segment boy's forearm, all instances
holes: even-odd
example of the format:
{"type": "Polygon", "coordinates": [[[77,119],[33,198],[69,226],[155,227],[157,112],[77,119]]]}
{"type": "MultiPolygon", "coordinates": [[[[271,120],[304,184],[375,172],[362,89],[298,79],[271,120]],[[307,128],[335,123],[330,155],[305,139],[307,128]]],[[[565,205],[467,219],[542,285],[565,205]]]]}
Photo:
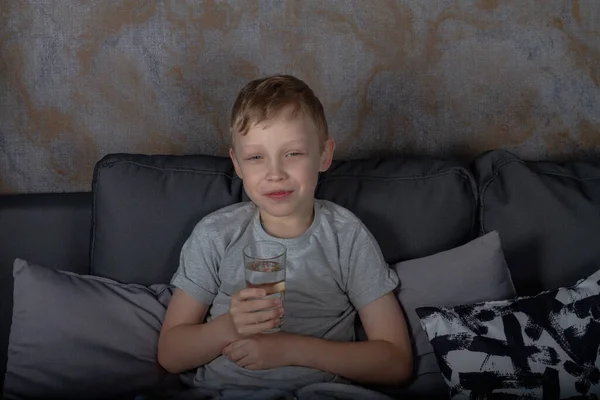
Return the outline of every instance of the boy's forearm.
{"type": "Polygon", "coordinates": [[[357,342],[335,342],[317,338],[298,335],[293,335],[290,339],[288,354],[290,364],[314,368],[332,373],[361,383],[398,384],[409,379],[412,373],[412,361],[411,354],[404,354],[391,343],[381,340],[357,342]]]}
{"type": "Polygon", "coordinates": [[[159,355],[166,355],[159,359],[160,364],[171,373],[180,373],[203,365],[220,356],[223,348],[235,341],[241,339],[237,334],[228,313],[226,313],[206,323],[189,325],[179,325],[172,328],[161,337],[159,345],[159,355]]]}

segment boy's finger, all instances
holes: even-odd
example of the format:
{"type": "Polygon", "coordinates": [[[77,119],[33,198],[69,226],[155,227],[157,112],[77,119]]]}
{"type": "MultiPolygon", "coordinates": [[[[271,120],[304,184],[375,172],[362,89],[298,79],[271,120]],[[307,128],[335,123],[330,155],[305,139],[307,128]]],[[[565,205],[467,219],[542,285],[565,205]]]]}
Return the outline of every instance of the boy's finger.
{"type": "Polygon", "coordinates": [[[245,314],[244,323],[240,329],[240,333],[246,335],[251,335],[263,332],[264,331],[278,327],[281,323],[282,312],[277,310],[267,310],[269,311],[258,312],[250,314],[245,314]]]}
{"type": "Polygon", "coordinates": [[[278,309],[273,309],[271,310],[267,310],[253,313],[249,314],[250,324],[257,324],[268,321],[274,319],[279,319],[283,312],[278,309]]]}
{"type": "Polygon", "coordinates": [[[246,300],[262,298],[266,296],[266,294],[265,290],[256,288],[246,288],[239,291],[239,298],[242,300],[246,300]]]}
{"type": "Polygon", "coordinates": [[[248,352],[246,351],[242,348],[243,349],[237,349],[233,351],[226,355],[230,360],[236,362],[241,359],[248,356],[248,352]]]}
{"type": "Polygon", "coordinates": [[[246,313],[242,316],[240,316],[240,325],[245,326],[253,326],[270,320],[275,318],[275,314],[272,309],[271,310],[263,311],[251,313],[246,313]]]}
{"type": "Polygon", "coordinates": [[[246,356],[236,361],[237,365],[243,368],[246,368],[247,365],[251,365],[251,361],[249,356],[246,356]]]}
{"type": "Polygon", "coordinates": [[[247,313],[259,311],[276,307],[280,305],[279,299],[263,299],[259,300],[248,300],[244,302],[240,305],[240,309],[247,313]]]}
{"type": "Polygon", "coordinates": [[[243,346],[246,344],[247,340],[243,339],[231,343],[222,350],[223,354],[227,354],[232,352],[238,348],[243,346]]]}
{"type": "Polygon", "coordinates": [[[247,325],[243,327],[243,334],[248,335],[252,335],[261,333],[267,330],[272,329],[280,325],[280,319],[278,318],[276,319],[271,319],[267,321],[260,323],[255,324],[247,325]]]}

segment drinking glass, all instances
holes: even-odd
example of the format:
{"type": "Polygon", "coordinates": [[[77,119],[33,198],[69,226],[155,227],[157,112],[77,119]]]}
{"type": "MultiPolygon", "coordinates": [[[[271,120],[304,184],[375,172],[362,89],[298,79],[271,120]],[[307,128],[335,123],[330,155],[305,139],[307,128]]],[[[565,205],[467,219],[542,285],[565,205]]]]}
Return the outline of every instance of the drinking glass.
{"type": "MultiPolygon", "coordinates": [[[[278,298],[282,307],[284,302],[285,292],[286,262],[286,250],[285,246],[277,242],[271,241],[256,241],[245,246],[243,250],[243,254],[245,269],[246,288],[259,288],[265,290],[266,298],[278,298]]],[[[270,333],[279,331],[280,327],[283,322],[283,316],[281,316],[279,326],[263,332],[270,333]]]]}

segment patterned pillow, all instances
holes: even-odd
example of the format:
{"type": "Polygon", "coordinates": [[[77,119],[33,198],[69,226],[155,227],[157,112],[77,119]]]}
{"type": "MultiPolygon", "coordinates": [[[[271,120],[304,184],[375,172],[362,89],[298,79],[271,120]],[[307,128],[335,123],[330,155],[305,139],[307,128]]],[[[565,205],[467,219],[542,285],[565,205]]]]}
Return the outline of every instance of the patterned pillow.
{"type": "Polygon", "coordinates": [[[442,373],[451,390],[451,398],[495,398],[499,396],[550,399],[576,398],[581,399],[597,398],[600,392],[600,270],[588,278],[580,281],[574,286],[543,292],[536,296],[450,307],[421,307],[416,310],[434,350],[442,373]]]}

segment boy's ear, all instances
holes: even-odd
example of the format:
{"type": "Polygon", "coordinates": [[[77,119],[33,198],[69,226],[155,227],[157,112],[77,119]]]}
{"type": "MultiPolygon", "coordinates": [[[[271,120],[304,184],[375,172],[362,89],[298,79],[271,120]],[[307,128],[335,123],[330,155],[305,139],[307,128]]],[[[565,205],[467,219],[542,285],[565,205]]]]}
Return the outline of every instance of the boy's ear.
{"type": "Polygon", "coordinates": [[[230,148],[229,151],[229,155],[233,163],[236,174],[242,179],[243,179],[241,171],[236,157],[235,152],[233,148],[230,148]]]}
{"type": "Polygon", "coordinates": [[[331,165],[335,148],[335,143],[333,139],[328,139],[324,144],[324,148],[321,154],[320,166],[319,171],[324,172],[328,170],[331,165]]]}

